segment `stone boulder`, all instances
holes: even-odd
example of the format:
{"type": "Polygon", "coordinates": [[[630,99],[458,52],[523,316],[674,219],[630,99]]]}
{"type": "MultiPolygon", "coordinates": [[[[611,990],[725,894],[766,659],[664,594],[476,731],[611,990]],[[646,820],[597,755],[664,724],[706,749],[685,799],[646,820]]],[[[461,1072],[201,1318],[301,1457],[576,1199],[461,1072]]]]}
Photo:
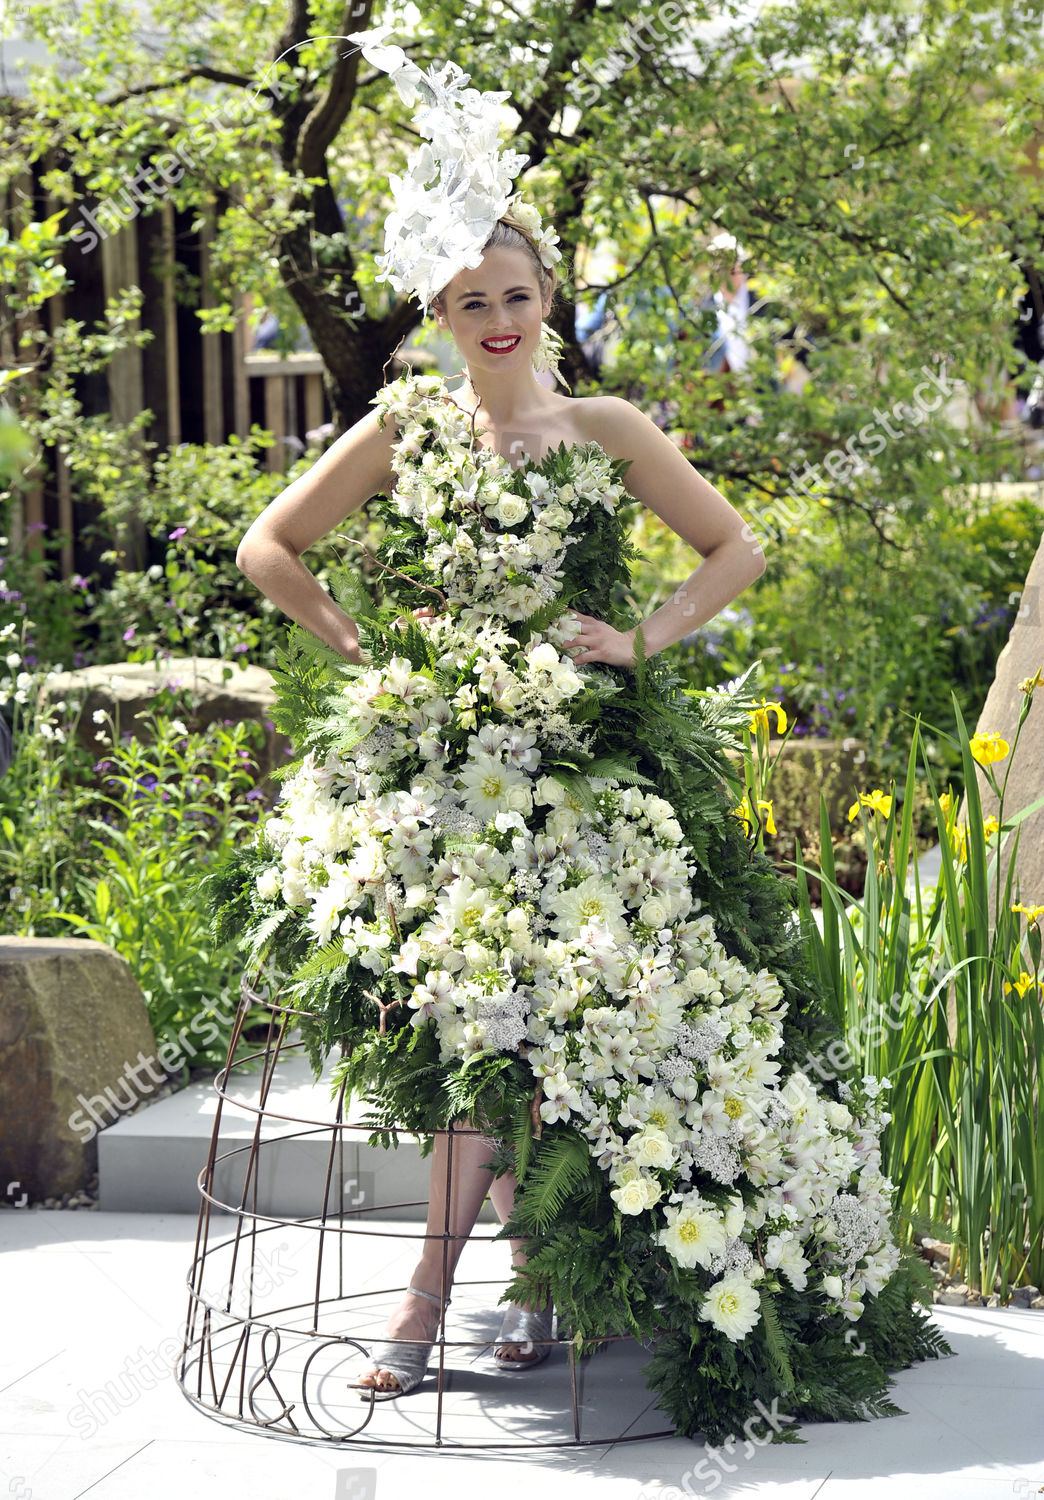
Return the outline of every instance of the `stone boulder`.
{"type": "MultiPolygon", "coordinates": [[[[978,721],[977,732],[996,731],[1012,746],[1024,697],[1017,684],[1031,678],[1044,664],[1044,541],[1043,537],[1021,595],[1020,608],[1007,643],[999,655],[993,682],[978,721]]],[[[1044,687],[1038,687],[1013,761],[1005,793],[1005,811],[1010,816],[1044,796],[1044,687]]],[[[1017,871],[1025,904],[1044,904],[1044,807],[1021,824],[1017,871]]],[[[997,800],[980,772],[979,784],[984,816],[997,815],[997,800]]],[[[1008,765],[1007,759],[993,766],[1001,785],[1008,765]]]]}
{"type": "Polygon", "coordinates": [[[97,1168],[97,1131],[155,1092],[165,1076],[154,1061],[156,1042],[141,991],[127,962],[104,944],[84,938],[32,938],[0,936],[0,1191],[9,1205],[72,1192],[86,1185],[97,1168]]]}
{"type": "MultiPolygon", "coordinates": [[[[225,720],[271,723],[271,709],[276,696],[272,674],[261,666],[234,667],[225,659],[204,657],[173,657],[163,660],[94,665],[57,674],[45,680],[40,692],[52,701],[83,695],[83,706],[79,722],[79,737],[96,753],[99,747],[95,739],[98,728],[91,715],[98,709],[112,714],[121,732],[129,729],[139,738],[149,738],[149,725],[141,716],[151,708],[156,695],[165,685],[188,692],[190,702],[177,713],[191,730],[200,731],[210,723],[225,720]]],[[[256,752],[260,765],[259,780],[270,797],[279,784],[268,781],[272,770],[286,762],[291,744],[285,735],[266,726],[264,743],[256,752]]]]}

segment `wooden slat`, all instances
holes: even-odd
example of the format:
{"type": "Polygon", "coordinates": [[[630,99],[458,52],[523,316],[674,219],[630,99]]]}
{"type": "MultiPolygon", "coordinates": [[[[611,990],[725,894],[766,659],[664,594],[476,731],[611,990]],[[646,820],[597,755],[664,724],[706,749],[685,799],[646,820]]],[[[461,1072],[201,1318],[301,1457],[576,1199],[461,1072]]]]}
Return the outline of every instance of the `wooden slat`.
{"type": "MultiPolygon", "coordinates": [[[[225,438],[223,416],[220,339],[217,335],[201,333],[203,371],[203,418],[205,443],[221,444],[225,438]]],[[[216,212],[213,204],[207,206],[200,232],[201,264],[201,307],[205,310],[214,308],[216,301],[211,283],[211,264],[210,245],[216,231],[216,212]]]]}
{"type": "Polygon", "coordinates": [[[285,444],[280,440],[286,433],[286,378],[282,375],[269,375],[264,381],[264,394],[265,426],[273,432],[277,441],[266,453],[266,467],[268,472],[281,472],[287,467],[287,449],[285,444]]]}
{"type": "Polygon", "coordinates": [[[310,373],[304,376],[305,397],[304,402],[304,430],[299,434],[304,441],[306,431],[313,430],[321,425],[323,420],[324,402],[322,374],[310,373]]]}
{"type": "Polygon", "coordinates": [[[236,297],[237,316],[233,334],[233,392],[234,432],[241,437],[246,437],[249,431],[249,379],[245,364],[248,335],[247,316],[247,298],[240,292],[236,297]]]}

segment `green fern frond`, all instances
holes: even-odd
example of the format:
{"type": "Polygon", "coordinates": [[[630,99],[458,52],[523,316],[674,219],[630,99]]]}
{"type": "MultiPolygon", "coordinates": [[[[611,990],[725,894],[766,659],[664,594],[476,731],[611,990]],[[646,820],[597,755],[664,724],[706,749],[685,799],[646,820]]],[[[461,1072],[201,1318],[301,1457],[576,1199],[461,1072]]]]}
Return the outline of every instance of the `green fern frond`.
{"type": "Polygon", "coordinates": [[[762,1288],[760,1292],[760,1303],[765,1335],[766,1347],[774,1370],[779,1381],[781,1390],[785,1393],[793,1391],[795,1384],[795,1377],[789,1356],[787,1340],[780,1323],[778,1314],[772,1295],[762,1288]]]}
{"type": "Polygon", "coordinates": [[[591,1158],[587,1143],[575,1134],[557,1131],[542,1147],[528,1173],[526,1183],[517,1198],[514,1214],[522,1224],[542,1232],[561,1212],[567,1198],[590,1172],[591,1158]]]}

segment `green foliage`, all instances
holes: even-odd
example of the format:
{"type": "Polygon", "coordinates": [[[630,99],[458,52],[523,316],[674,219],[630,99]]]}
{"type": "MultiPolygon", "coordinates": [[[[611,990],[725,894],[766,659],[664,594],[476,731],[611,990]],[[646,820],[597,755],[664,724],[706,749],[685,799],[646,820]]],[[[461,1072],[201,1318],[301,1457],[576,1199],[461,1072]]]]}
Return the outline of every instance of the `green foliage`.
{"type": "Polygon", "coordinates": [[[44,673],[27,674],[33,682],[4,691],[14,722],[14,761],[0,783],[0,923],[6,931],[30,936],[77,935],[104,943],[126,958],[143,992],[157,1042],[172,1041],[197,1016],[215,1016],[211,1037],[194,1061],[196,1065],[223,1063],[235,1010],[226,1000],[238,987],[238,966],[231,936],[216,944],[197,888],[201,865],[226,859],[255,823],[254,763],[248,748],[260,726],[211,724],[201,733],[188,733],[175,715],[190,712],[181,695],[165,690],[139,730],[146,738],[123,738],[118,723],[91,729],[106,742],[98,762],[84,746],[79,706],[72,702],[39,707],[30,688],[40,687],[44,673]]]}
{"type": "Polygon", "coordinates": [[[1034,697],[1032,687],[1023,694],[1016,740],[1000,758],[1007,763],[1001,780],[988,762],[980,770],[955,696],[956,744],[964,775],[966,821],[959,823],[956,796],[939,793],[915,731],[901,800],[896,794],[888,815],[861,810],[870,858],[862,898],[850,899],[836,882],[827,835],[822,855],[823,931],[819,934],[803,887],[800,906],[806,937],[829,1011],[846,1036],[837,1071],[890,1078],[892,1119],[882,1137],[883,1170],[897,1184],[908,1220],[942,1223],[967,1282],[989,1294],[998,1280],[1003,1295],[1022,1280],[1038,1286],[1044,1273],[1044,1149],[1039,1074],[1044,1048],[1040,923],[1044,910],[1019,896],[1017,861],[1020,825],[1042,800],[1013,813],[1005,807],[1004,788],[1034,697]],[[938,883],[925,887],[913,864],[913,790],[920,760],[931,792],[941,866],[938,883]],[[979,790],[981,775],[998,801],[997,826],[986,823],[979,790]]]}
{"type": "MultiPolygon", "coordinates": [[[[835,535],[808,532],[767,544],[768,573],[742,601],[664,653],[687,683],[704,687],[734,676],[755,656],[762,661],[766,696],[781,701],[799,737],[857,738],[865,750],[868,784],[902,773],[912,718],[919,715],[928,727],[948,720],[952,689],[967,716],[977,715],[1019,605],[1018,599],[1040,538],[1044,509],[1032,500],[998,501],[988,509],[990,496],[957,490],[942,493],[918,513],[887,518],[887,543],[849,522],[835,535]]],[[[688,564],[687,550],[660,537],[660,527],[642,519],[637,535],[644,549],[653,553],[658,569],[637,574],[633,587],[645,615],[675,589],[688,564]]],[[[927,727],[925,750],[935,771],[961,780],[960,760],[948,738],[927,727]]]]}

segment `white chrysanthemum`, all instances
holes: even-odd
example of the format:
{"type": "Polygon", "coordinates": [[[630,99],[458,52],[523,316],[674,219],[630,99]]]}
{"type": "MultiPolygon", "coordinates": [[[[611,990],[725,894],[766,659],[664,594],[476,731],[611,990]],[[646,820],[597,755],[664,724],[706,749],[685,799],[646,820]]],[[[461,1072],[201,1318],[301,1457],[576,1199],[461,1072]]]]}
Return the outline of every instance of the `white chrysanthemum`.
{"type": "Polygon", "coordinates": [[[528,789],[526,773],[510,766],[501,758],[481,750],[471,756],[459,773],[458,782],[461,797],[467,808],[484,822],[494,819],[499,812],[511,810],[511,791],[517,788],[528,789]]]}
{"type": "Polygon", "coordinates": [[[714,1257],[724,1254],[727,1238],[723,1222],[719,1213],[705,1205],[698,1199],[664,1209],[669,1224],[659,1232],[658,1240],[680,1266],[689,1269],[699,1266],[707,1267],[714,1257]]]}
{"type": "Polygon", "coordinates": [[[710,1323],[734,1342],[741,1340],[755,1327],[760,1317],[760,1295],[743,1274],[733,1273],[724,1277],[711,1288],[701,1308],[700,1317],[710,1323]]]}
{"type": "Polygon", "coordinates": [[[608,879],[598,875],[589,877],[570,889],[557,892],[553,900],[552,924],[559,936],[568,941],[578,939],[582,928],[589,923],[613,929],[623,929],[625,910],[624,904],[608,879]]]}

